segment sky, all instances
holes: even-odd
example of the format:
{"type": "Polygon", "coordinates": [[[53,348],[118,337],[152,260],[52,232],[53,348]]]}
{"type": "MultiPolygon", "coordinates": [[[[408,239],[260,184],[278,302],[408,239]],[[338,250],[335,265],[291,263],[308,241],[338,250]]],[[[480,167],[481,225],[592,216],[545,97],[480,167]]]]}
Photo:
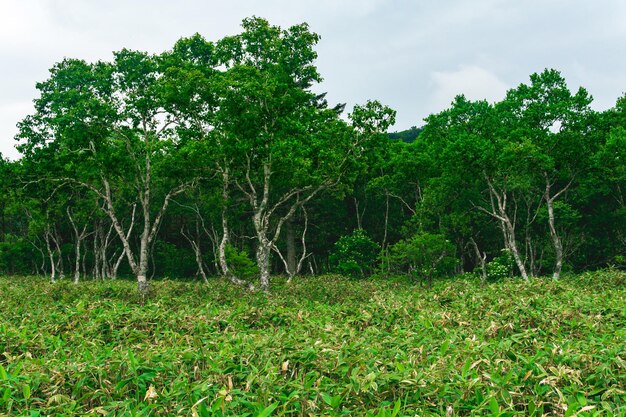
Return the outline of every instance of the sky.
{"type": "Polygon", "coordinates": [[[90,60],[111,60],[113,51],[127,48],[157,53],[170,49],[177,39],[199,33],[211,41],[240,32],[241,19],[255,15],[283,28],[306,21],[319,36],[317,67],[325,80],[315,90],[326,93],[330,104],[347,103],[348,108],[375,98],[397,111],[397,124],[390,130],[402,130],[423,124],[424,116],[444,110],[458,93],[473,99],[501,100],[507,90],[527,81],[530,74],[549,68],[560,70],[571,88],[585,87],[594,97],[594,107],[599,110],[610,108],[626,89],[626,3],[621,0],[229,0],[0,0],[0,153],[12,159],[19,157],[15,144],[16,124],[33,110],[32,102],[37,97],[36,82],[47,79],[49,67],[66,57],[90,60]]]}

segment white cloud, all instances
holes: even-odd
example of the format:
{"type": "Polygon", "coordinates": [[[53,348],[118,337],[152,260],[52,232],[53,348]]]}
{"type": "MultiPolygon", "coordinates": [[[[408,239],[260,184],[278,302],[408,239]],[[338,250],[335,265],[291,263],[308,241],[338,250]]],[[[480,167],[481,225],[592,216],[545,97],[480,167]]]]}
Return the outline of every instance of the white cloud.
{"type": "Polygon", "coordinates": [[[436,112],[444,109],[453,101],[454,97],[460,94],[464,94],[469,100],[480,100],[485,99],[492,102],[502,99],[505,96],[508,86],[494,74],[485,69],[475,66],[461,66],[459,70],[443,72],[432,72],[431,77],[434,87],[434,91],[432,97],[432,109],[436,112]]]}

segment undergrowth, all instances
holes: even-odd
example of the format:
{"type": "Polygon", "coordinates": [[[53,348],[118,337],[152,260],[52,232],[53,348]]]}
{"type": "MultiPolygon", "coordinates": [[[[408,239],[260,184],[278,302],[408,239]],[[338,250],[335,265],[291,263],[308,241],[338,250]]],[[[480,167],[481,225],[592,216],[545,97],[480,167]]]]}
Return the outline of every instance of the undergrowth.
{"type": "Polygon", "coordinates": [[[626,273],[609,271],[566,277],[559,282],[537,278],[528,283],[513,278],[483,286],[472,277],[436,281],[432,287],[423,287],[399,280],[352,280],[338,276],[295,279],[290,285],[278,281],[270,294],[252,293],[217,279],[206,284],[171,281],[152,282],[153,294],[142,306],[132,281],[48,284],[43,278],[0,278],[0,415],[47,416],[149,416],[429,416],[626,416],[626,273]]]}

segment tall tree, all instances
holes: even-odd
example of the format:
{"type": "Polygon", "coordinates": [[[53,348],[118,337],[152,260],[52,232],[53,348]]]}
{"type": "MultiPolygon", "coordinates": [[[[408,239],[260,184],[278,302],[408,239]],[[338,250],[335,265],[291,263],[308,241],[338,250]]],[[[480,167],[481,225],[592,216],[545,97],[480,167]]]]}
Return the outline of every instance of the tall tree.
{"type": "MultiPolygon", "coordinates": [[[[242,34],[225,38],[216,44],[204,43],[198,36],[179,44],[178,49],[193,57],[190,62],[199,64],[196,73],[201,83],[210,83],[217,96],[209,92],[202,101],[190,104],[196,109],[190,123],[208,142],[222,178],[223,209],[228,208],[233,192],[242,194],[247,202],[256,239],[256,259],[260,274],[260,288],[268,290],[270,282],[270,258],[272,251],[279,251],[277,244],[284,226],[298,210],[323,191],[338,184],[348,168],[350,161],[360,153],[367,132],[352,131],[339,117],[337,109],[330,109],[310,87],[321,79],[313,63],[317,55],[313,49],[319,38],[304,24],[282,29],[258,18],[244,19],[242,34]],[[206,67],[217,64],[226,68],[223,72],[206,71],[206,67]]],[[[229,235],[226,212],[223,213],[220,256],[223,272],[229,276],[223,254],[229,235]]],[[[386,108],[373,103],[364,108],[367,114],[360,115],[361,108],[355,109],[357,123],[374,120],[370,112],[386,108]]]]}
{"type": "Polygon", "coordinates": [[[523,84],[508,92],[506,99],[497,105],[502,129],[500,135],[507,136],[512,143],[524,146],[524,154],[519,154],[520,159],[532,160],[532,165],[526,165],[527,174],[534,177],[542,192],[543,200],[548,212],[547,221],[554,252],[555,261],[553,271],[553,279],[559,279],[564,261],[563,232],[559,226],[555,207],[574,183],[577,177],[590,166],[590,157],[594,152],[594,143],[588,140],[590,105],[592,100],[586,90],[581,88],[573,95],[561,74],[555,70],[546,70],[541,73],[530,75],[531,84],[523,84]]]}
{"type": "Polygon", "coordinates": [[[140,293],[145,294],[148,290],[147,275],[150,250],[171,199],[192,184],[178,176],[180,172],[171,169],[177,165],[171,160],[176,158],[179,142],[174,129],[178,116],[163,98],[162,74],[165,70],[159,57],[140,52],[123,50],[116,53],[113,62],[99,62],[92,64],[77,59],[67,59],[52,67],[50,79],[36,85],[42,95],[35,101],[36,113],[21,122],[19,138],[23,141],[19,148],[27,158],[32,158],[43,149],[54,149],[52,155],[58,162],[57,171],[48,173],[51,179],[64,181],[91,191],[103,202],[102,209],[110,219],[123,245],[127,260],[137,280],[140,293]],[[134,248],[119,212],[130,212],[130,208],[136,201],[141,209],[143,225],[140,229],[138,249],[134,248]]]}

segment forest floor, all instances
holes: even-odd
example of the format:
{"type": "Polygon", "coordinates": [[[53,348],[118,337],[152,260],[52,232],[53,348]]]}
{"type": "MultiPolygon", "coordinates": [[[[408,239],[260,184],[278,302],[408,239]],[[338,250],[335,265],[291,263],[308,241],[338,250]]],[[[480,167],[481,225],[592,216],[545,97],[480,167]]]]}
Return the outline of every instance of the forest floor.
{"type": "Polygon", "coordinates": [[[251,293],[216,279],[207,285],[194,282],[154,281],[152,297],[142,306],[133,281],[48,284],[43,278],[0,278],[0,415],[187,416],[493,416],[625,416],[626,408],[626,272],[606,271],[566,277],[557,283],[549,279],[533,279],[529,284],[515,278],[484,285],[469,277],[436,281],[430,289],[401,280],[352,280],[337,276],[298,279],[289,285],[278,279],[270,294],[251,293]]]}

